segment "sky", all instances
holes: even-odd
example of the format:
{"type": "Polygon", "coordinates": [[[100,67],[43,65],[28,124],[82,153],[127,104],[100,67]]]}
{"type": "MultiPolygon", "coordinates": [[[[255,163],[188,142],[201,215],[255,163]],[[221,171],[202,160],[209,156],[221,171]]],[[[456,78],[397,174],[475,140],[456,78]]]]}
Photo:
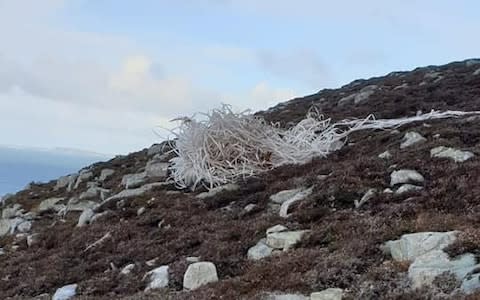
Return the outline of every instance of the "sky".
{"type": "Polygon", "coordinates": [[[167,131],[159,128],[173,128],[171,119],[209,110],[227,102],[238,109],[262,110],[291,98],[314,93],[324,88],[335,88],[357,79],[383,75],[392,71],[409,70],[419,66],[438,64],[480,56],[480,41],[478,37],[480,1],[412,0],[317,1],[311,0],[284,1],[280,0],[136,0],[0,0],[0,145],[41,148],[69,148],[108,154],[123,154],[141,149],[168,137],[167,131]]]}

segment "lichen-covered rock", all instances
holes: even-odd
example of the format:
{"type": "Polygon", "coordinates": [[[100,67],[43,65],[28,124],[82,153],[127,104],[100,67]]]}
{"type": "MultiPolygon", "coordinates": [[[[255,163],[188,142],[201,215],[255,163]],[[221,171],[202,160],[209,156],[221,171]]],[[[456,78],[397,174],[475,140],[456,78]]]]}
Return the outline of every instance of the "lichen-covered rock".
{"type": "Polygon", "coordinates": [[[165,265],[154,269],[145,275],[149,277],[149,282],[146,288],[146,291],[154,289],[158,289],[168,287],[169,281],[169,267],[165,265]]]}
{"type": "Polygon", "coordinates": [[[287,250],[292,247],[302,239],[303,235],[310,230],[299,230],[297,231],[289,231],[275,232],[267,235],[266,241],[266,245],[272,248],[277,249],[287,250]]]}
{"type": "Polygon", "coordinates": [[[107,169],[102,169],[98,180],[101,182],[103,182],[113,175],[115,172],[115,170],[106,168],[107,169]]]}
{"type": "Polygon", "coordinates": [[[71,284],[62,287],[56,290],[55,294],[53,295],[52,300],[67,300],[73,298],[76,294],[76,290],[78,286],[77,284],[71,284]]]}
{"type": "Polygon", "coordinates": [[[218,277],[216,268],[214,264],[210,262],[196,262],[198,263],[193,263],[189,265],[184,275],[183,284],[184,289],[189,290],[194,290],[206,284],[218,281],[218,277]]]}
{"type": "Polygon", "coordinates": [[[140,173],[128,174],[123,176],[121,183],[127,189],[131,189],[138,188],[144,184],[147,178],[146,172],[142,172],[140,173]]]}
{"type": "Polygon", "coordinates": [[[422,183],[424,182],[424,177],[418,172],[414,170],[402,169],[403,170],[393,171],[391,174],[391,180],[390,185],[393,186],[399,184],[409,183],[413,182],[422,183]]]}
{"type": "Polygon", "coordinates": [[[404,137],[402,143],[400,144],[400,148],[403,149],[412,146],[416,144],[424,142],[428,140],[420,134],[416,132],[407,132],[404,137]]]}
{"type": "Polygon", "coordinates": [[[248,259],[253,260],[258,260],[271,256],[274,249],[266,245],[266,241],[265,239],[261,239],[256,245],[250,248],[249,249],[247,255],[248,259]]]}
{"type": "Polygon", "coordinates": [[[441,146],[433,148],[430,152],[431,156],[431,157],[442,158],[447,158],[451,159],[456,162],[463,162],[472,158],[475,156],[472,152],[459,150],[453,148],[441,146]]]}
{"type": "Polygon", "coordinates": [[[410,184],[402,184],[395,192],[395,194],[400,195],[406,193],[417,191],[419,191],[423,189],[423,187],[410,184]]]}

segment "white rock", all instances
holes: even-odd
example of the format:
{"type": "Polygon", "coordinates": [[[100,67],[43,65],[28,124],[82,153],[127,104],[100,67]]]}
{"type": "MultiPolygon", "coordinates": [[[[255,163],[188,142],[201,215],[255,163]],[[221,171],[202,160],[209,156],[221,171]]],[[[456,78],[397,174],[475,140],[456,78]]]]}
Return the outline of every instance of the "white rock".
{"type": "Polygon", "coordinates": [[[474,157],[475,156],[472,152],[459,150],[453,148],[441,146],[433,148],[430,152],[431,156],[431,157],[444,158],[449,158],[455,161],[456,162],[463,162],[474,157]]]}
{"type": "Polygon", "coordinates": [[[110,190],[97,187],[90,187],[84,192],[80,194],[79,198],[80,200],[91,199],[96,199],[101,198],[99,199],[104,200],[106,196],[109,192],[109,191],[110,190]]]}
{"type": "Polygon", "coordinates": [[[402,184],[395,192],[395,194],[399,195],[404,193],[416,191],[419,191],[423,189],[423,187],[410,184],[402,184]]]}
{"type": "Polygon", "coordinates": [[[76,174],[70,174],[72,175],[63,176],[57,179],[56,186],[55,184],[54,190],[59,190],[59,189],[67,187],[67,190],[70,191],[75,183],[76,180],[78,175],[76,174]]]}
{"type": "Polygon", "coordinates": [[[204,199],[208,197],[211,197],[221,192],[226,191],[235,191],[239,189],[240,187],[236,184],[224,184],[226,185],[219,186],[209,190],[208,192],[199,193],[196,197],[196,198],[200,199],[204,199]]]}
{"type": "Polygon", "coordinates": [[[18,212],[21,212],[21,205],[16,203],[11,207],[7,207],[2,210],[2,219],[8,219],[16,217],[18,212]]]}
{"type": "Polygon", "coordinates": [[[383,190],[383,193],[393,193],[393,190],[389,188],[387,188],[383,190]]]}
{"type": "Polygon", "coordinates": [[[31,230],[32,225],[31,221],[23,220],[22,218],[22,221],[16,226],[16,230],[22,233],[25,233],[31,230]]]}
{"type": "Polygon", "coordinates": [[[216,268],[214,264],[210,262],[198,262],[189,265],[184,275],[183,284],[184,289],[190,290],[194,290],[206,284],[218,281],[218,277],[216,268]]]}
{"type": "Polygon", "coordinates": [[[431,72],[426,73],[424,76],[425,79],[433,79],[437,78],[441,76],[441,73],[439,72],[429,71],[431,72]]]}
{"type": "Polygon", "coordinates": [[[289,229],[286,226],[278,224],[278,225],[273,226],[267,229],[266,231],[266,235],[272,234],[273,233],[286,231],[289,229]]]}
{"type": "Polygon", "coordinates": [[[121,184],[127,189],[131,189],[138,188],[144,184],[147,178],[146,173],[147,172],[143,172],[139,173],[129,174],[123,176],[122,179],[121,184]]]}
{"type": "Polygon", "coordinates": [[[411,146],[415,144],[422,143],[428,140],[420,134],[416,132],[407,132],[404,136],[402,143],[400,144],[400,148],[403,149],[411,146]]]}
{"type": "Polygon", "coordinates": [[[107,169],[102,169],[99,177],[99,181],[102,182],[103,182],[113,175],[115,172],[115,170],[106,168],[107,169]]]}
{"type": "Polygon", "coordinates": [[[52,300],[66,300],[70,299],[76,295],[76,290],[78,286],[77,284],[71,284],[62,287],[56,290],[55,294],[53,295],[52,300]]]}
{"type": "Polygon", "coordinates": [[[250,212],[256,208],[258,206],[255,204],[251,204],[253,203],[246,205],[244,208],[244,209],[246,212],[250,212]]]}
{"type": "Polygon", "coordinates": [[[431,251],[421,256],[416,258],[414,262],[410,265],[408,272],[408,276],[412,283],[413,288],[419,288],[425,286],[431,285],[435,277],[445,272],[452,272],[458,280],[462,281],[469,272],[480,266],[476,264],[476,260],[474,254],[465,254],[455,259],[451,260],[447,254],[439,249],[434,251],[431,251]]]}
{"type": "Polygon", "coordinates": [[[301,294],[291,294],[273,293],[268,293],[261,299],[266,300],[309,300],[309,297],[307,297],[301,294]]]}
{"type": "Polygon", "coordinates": [[[5,252],[3,248],[0,248],[0,256],[3,255],[5,255],[5,252]]]}
{"type": "Polygon", "coordinates": [[[414,170],[402,169],[403,170],[393,171],[391,174],[391,180],[390,185],[393,186],[397,184],[400,184],[412,182],[417,182],[421,183],[424,182],[424,177],[418,172],[414,170]]]}
{"type": "Polygon", "coordinates": [[[258,260],[271,256],[272,252],[274,249],[270,247],[265,244],[266,240],[265,239],[261,239],[256,245],[248,249],[247,255],[248,259],[253,260],[258,260]]]}
{"type": "Polygon", "coordinates": [[[195,263],[200,261],[200,258],[195,256],[190,256],[192,257],[186,257],[186,262],[189,263],[195,263]]]}
{"type": "Polygon", "coordinates": [[[122,268],[123,269],[119,272],[123,275],[127,275],[131,273],[135,266],[135,264],[129,264],[122,268]]]}
{"type": "Polygon", "coordinates": [[[301,230],[297,231],[289,231],[277,232],[269,234],[266,239],[266,245],[272,248],[277,249],[287,250],[293,246],[300,241],[305,233],[309,232],[309,230],[301,230]]]}
{"type": "Polygon", "coordinates": [[[290,206],[297,202],[302,200],[311,195],[312,191],[313,191],[313,187],[311,187],[307,189],[301,189],[291,197],[282,203],[280,209],[279,215],[284,218],[288,217],[289,215],[288,213],[290,206]]]}
{"type": "Polygon", "coordinates": [[[337,288],[329,288],[320,292],[316,292],[311,294],[310,296],[310,300],[341,300],[343,297],[343,289],[337,288]]]}
{"type": "Polygon", "coordinates": [[[369,98],[375,91],[378,87],[379,86],[374,85],[370,85],[363,88],[358,92],[345,97],[344,97],[338,101],[338,105],[341,106],[352,102],[353,100],[354,104],[357,104],[363,102],[369,98]]]}
{"type": "Polygon", "coordinates": [[[456,231],[450,231],[448,232],[422,232],[402,235],[402,237],[398,240],[389,241],[385,243],[386,250],[390,253],[393,259],[397,261],[412,261],[418,257],[432,251],[441,250],[451,244],[456,240],[458,232],[456,231]]]}
{"type": "Polygon", "coordinates": [[[360,200],[361,201],[355,200],[354,201],[355,208],[359,208],[375,196],[377,192],[377,190],[373,188],[370,188],[362,197],[360,200]]]}
{"type": "Polygon", "coordinates": [[[139,216],[143,214],[146,210],[146,208],[144,207],[140,207],[137,211],[137,216],[139,216]]]}
{"type": "Polygon", "coordinates": [[[134,189],[130,189],[124,190],[108,198],[99,205],[97,209],[99,209],[103,207],[108,204],[108,203],[118,201],[116,200],[131,198],[141,196],[148,192],[154,188],[157,187],[164,186],[167,184],[162,182],[156,182],[158,183],[154,183],[146,184],[144,185],[139,188],[134,189]]]}
{"type": "Polygon", "coordinates": [[[480,288],[480,274],[476,273],[478,274],[468,275],[463,279],[460,289],[460,290],[466,294],[471,294],[479,290],[480,288]]]}
{"type": "Polygon", "coordinates": [[[475,76],[480,75],[480,68],[476,70],[473,72],[474,77],[475,76]]]}
{"type": "Polygon", "coordinates": [[[39,204],[38,209],[39,212],[44,212],[50,210],[59,211],[66,207],[64,206],[66,205],[58,205],[57,203],[64,200],[66,198],[60,197],[56,197],[58,198],[49,198],[45,200],[44,200],[39,204]]]}
{"type": "Polygon", "coordinates": [[[383,159],[389,159],[393,156],[392,155],[388,150],[384,152],[383,152],[377,156],[380,158],[383,159]]]}
{"type": "Polygon", "coordinates": [[[147,154],[148,156],[152,156],[154,155],[163,153],[166,149],[166,144],[162,143],[160,144],[154,144],[148,149],[147,154]]]}
{"type": "Polygon", "coordinates": [[[26,240],[28,248],[29,247],[31,247],[38,242],[39,233],[35,233],[33,234],[28,235],[26,240]]]}
{"type": "Polygon", "coordinates": [[[93,177],[93,173],[90,171],[86,170],[82,170],[79,174],[76,180],[75,184],[73,188],[76,189],[80,186],[81,183],[87,181],[91,178],[93,177]]]}
{"type": "Polygon", "coordinates": [[[77,227],[81,227],[86,225],[90,223],[92,219],[95,214],[93,210],[93,209],[88,208],[83,211],[79,217],[78,224],[77,222],[77,227]]]}
{"type": "Polygon", "coordinates": [[[11,220],[7,219],[0,219],[0,237],[2,237],[6,235],[10,232],[11,224],[11,220]]]}
{"type": "Polygon", "coordinates": [[[154,178],[166,178],[167,176],[168,171],[169,163],[150,161],[149,161],[146,166],[145,171],[147,177],[154,178]]]}

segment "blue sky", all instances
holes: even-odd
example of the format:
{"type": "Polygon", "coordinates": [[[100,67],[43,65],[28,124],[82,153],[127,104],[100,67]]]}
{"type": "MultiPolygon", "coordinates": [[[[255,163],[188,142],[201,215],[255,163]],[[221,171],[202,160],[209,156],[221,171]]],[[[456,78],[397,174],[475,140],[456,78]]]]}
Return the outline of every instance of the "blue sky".
{"type": "Polygon", "coordinates": [[[45,148],[66,147],[111,154],[124,153],[145,147],[161,139],[152,130],[158,125],[171,128],[170,118],[210,109],[225,101],[239,108],[263,109],[294,97],[313,93],[321,89],[338,87],[355,79],[381,75],[397,70],[408,70],[419,66],[444,63],[479,56],[480,42],[478,37],[480,3],[476,1],[414,0],[326,1],[300,0],[293,1],[215,0],[180,1],[64,0],[0,0],[0,144],[45,148]]]}

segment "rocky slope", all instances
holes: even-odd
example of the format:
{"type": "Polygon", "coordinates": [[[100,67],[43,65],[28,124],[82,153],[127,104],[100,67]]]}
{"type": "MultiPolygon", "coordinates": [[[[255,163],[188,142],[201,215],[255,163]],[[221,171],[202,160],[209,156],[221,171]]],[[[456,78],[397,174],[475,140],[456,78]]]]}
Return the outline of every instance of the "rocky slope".
{"type": "MultiPolygon", "coordinates": [[[[479,299],[480,207],[480,117],[473,117],[413,123],[395,130],[358,132],[351,137],[347,146],[325,159],[315,159],[307,164],[284,166],[258,176],[208,192],[180,190],[165,182],[170,155],[168,146],[156,145],[138,152],[86,167],[78,172],[44,184],[35,184],[3,201],[0,223],[0,299],[174,299],[463,299],[479,299]]],[[[441,66],[431,66],[407,72],[395,72],[383,77],[355,81],[339,89],[321,91],[313,95],[288,101],[258,114],[287,128],[302,119],[312,105],[335,120],[353,117],[364,117],[373,112],[377,118],[397,118],[435,110],[480,110],[480,60],[470,60],[441,66]]]]}

